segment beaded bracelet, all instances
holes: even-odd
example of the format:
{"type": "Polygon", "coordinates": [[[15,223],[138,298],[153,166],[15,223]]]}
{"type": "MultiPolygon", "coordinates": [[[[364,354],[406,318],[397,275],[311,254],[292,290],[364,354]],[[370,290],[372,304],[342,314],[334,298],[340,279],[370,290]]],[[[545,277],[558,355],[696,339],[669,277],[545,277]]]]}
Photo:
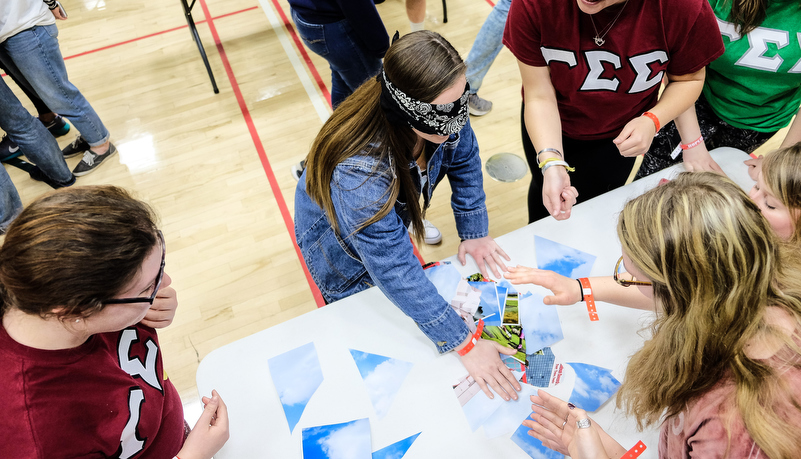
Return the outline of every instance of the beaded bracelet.
{"type": "Polygon", "coordinates": [[[653,122],[655,126],[655,133],[659,131],[661,126],[660,122],[657,116],[650,112],[646,111],[641,115],[647,117],[651,119],[653,122]]]}
{"type": "Polygon", "coordinates": [[[700,136],[699,138],[692,142],[688,144],[681,144],[681,149],[683,150],[687,150],[692,148],[701,144],[704,140],[703,136],[700,136]]]}
{"type": "Polygon", "coordinates": [[[483,331],[484,325],[483,319],[480,319],[475,332],[472,336],[470,341],[465,347],[458,351],[457,350],[458,355],[463,356],[470,352],[474,347],[480,338],[483,331]]]}

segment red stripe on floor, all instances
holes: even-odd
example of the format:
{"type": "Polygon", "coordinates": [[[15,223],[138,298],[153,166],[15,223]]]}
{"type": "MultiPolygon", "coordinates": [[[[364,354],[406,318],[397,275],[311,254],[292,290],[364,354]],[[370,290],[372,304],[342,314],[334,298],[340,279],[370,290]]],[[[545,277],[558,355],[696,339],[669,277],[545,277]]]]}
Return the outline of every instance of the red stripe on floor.
{"type": "Polygon", "coordinates": [[[298,36],[293,26],[282,9],[277,0],[271,0],[275,8],[280,16],[284,26],[291,36],[295,44],[322,93],[325,99],[332,108],[331,95],[320,75],[306,51],[301,39],[298,36]]]}
{"type": "MultiPolygon", "coordinates": [[[[177,27],[146,35],[106,46],[65,57],[64,60],[75,58],[120,46],[145,39],[182,29],[188,28],[188,24],[177,27]]],[[[218,16],[211,19],[218,19],[253,10],[258,8],[258,6],[254,6],[248,8],[218,16]]],[[[196,25],[206,22],[206,20],[195,21],[196,25]]]]}
{"type": "MultiPolygon", "coordinates": [[[[325,306],[325,301],[307,269],[301,253],[295,239],[294,228],[294,223],[265,151],[254,123],[241,92],[226,53],[220,39],[212,18],[208,23],[213,38],[235,96],[266,174],[274,196],[298,257],[304,270],[304,272],[318,307],[325,306]]],[[[211,17],[205,0],[199,0],[206,18],[211,17]]]]}

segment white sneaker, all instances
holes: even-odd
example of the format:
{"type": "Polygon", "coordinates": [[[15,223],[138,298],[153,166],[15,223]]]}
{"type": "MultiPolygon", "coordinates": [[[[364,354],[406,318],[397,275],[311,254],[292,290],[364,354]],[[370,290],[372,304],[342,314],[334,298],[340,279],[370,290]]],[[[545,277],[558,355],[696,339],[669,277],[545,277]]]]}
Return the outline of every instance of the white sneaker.
{"type": "Polygon", "coordinates": [[[303,173],[305,168],[305,160],[303,160],[298,163],[293,164],[291,167],[291,174],[293,178],[296,182],[299,181],[299,180],[303,173]]]}
{"type": "MultiPolygon", "coordinates": [[[[423,222],[425,233],[424,238],[424,242],[429,245],[434,245],[439,244],[442,240],[442,235],[438,228],[429,221],[424,219],[423,222]]],[[[414,234],[412,226],[409,229],[410,233],[414,234]]]]}

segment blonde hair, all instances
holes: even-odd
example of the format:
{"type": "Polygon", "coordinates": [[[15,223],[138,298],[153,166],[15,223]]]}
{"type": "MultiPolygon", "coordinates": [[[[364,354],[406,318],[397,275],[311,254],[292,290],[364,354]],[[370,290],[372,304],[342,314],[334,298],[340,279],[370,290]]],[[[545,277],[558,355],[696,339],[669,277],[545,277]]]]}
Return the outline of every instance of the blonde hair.
{"type": "MultiPolygon", "coordinates": [[[[801,326],[801,295],[780,290],[778,279],[786,279],[781,272],[794,270],[780,268],[782,257],[772,229],[743,190],[727,178],[711,173],[684,173],[668,183],[660,186],[629,202],[621,213],[617,230],[624,252],[653,283],[654,296],[664,309],[651,326],[652,337],[631,359],[617,401],[636,417],[640,428],[659,422],[663,414],[671,418],[686,409],[691,402],[709,391],[722,380],[732,378],[737,390],[732,406],[722,407],[723,412],[738,413],[752,438],[769,457],[780,458],[791,457],[801,449],[801,437],[797,428],[775,414],[777,405],[789,402],[794,409],[800,409],[797,400],[767,361],[749,358],[745,352],[746,344],[755,338],[781,339],[791,350],[797,367],[801,352],[793,339],[764,320],[767,306],[778,306],[795,318],[796,333],[801,326]]],[[[788,275],[789,284],[797,283],[788,275]]]]}
{"type": "Polygon", "coordinates": [[[777,197],[788,210],[793,220],[793,233],[789,241],[792,244],[801,245],[801,142],[794,145],[771,152],[764,157],[761,168],[763,179],[771,194],[777,197]]]}

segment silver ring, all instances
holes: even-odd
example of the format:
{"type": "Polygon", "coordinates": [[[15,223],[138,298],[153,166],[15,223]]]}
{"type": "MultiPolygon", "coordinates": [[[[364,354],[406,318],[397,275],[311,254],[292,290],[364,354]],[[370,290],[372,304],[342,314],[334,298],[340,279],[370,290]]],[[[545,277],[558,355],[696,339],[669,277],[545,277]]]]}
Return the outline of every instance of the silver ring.
{"type": "Polygon", "coordinates": [[[583,419],[577,420],[577,427],[580,429],[587,429],[591,427],[591,423],[590,419],[587,418],[583,419]]]}
{"type": "Polygon", "coordinates": [[[563,431],[564,429],[564,428],[567,422],[567,420],[565,420],[562,425],[561,428],[563,431]]]}

